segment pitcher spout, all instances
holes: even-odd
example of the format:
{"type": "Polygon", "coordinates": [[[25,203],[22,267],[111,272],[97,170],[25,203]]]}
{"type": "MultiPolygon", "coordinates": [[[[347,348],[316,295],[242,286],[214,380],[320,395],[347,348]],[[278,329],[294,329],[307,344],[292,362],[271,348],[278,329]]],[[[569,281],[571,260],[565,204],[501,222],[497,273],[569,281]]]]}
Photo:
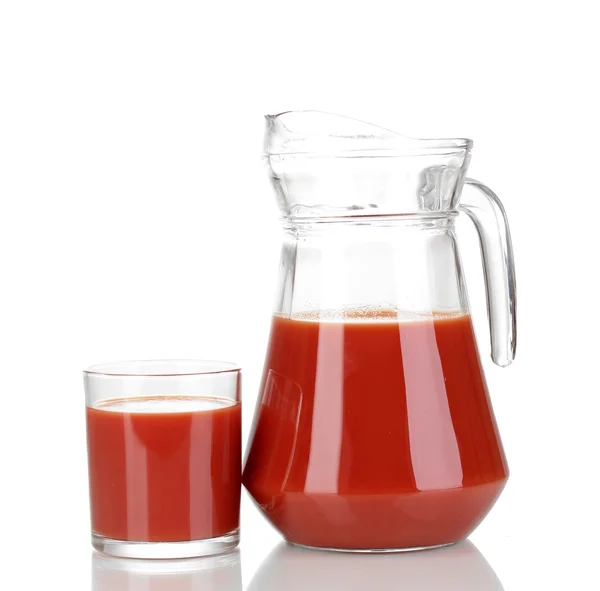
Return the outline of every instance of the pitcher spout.
{"type": "Polygon", "coordinates": [[[264,157],[282,215],[286,218],[322,218],[344,215],[356,216],[371,215],[403,215],[456,210],[467,169],[472,141],[467,139],[413,139],[382,127],[343,116],[316,111],[289,111],[274,115],[267,115],[264,148],[264,157]]]}

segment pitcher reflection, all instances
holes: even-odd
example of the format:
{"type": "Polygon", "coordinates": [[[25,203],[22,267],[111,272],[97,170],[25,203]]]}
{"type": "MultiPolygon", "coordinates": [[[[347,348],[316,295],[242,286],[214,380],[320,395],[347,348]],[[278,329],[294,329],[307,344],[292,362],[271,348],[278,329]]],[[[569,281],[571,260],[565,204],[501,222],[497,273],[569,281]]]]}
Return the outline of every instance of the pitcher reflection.
{"type": "Polygon", "coordinates": [[[92,591],[242,591],[240,558],[238,552],[226,555],[194,559],[152,561],[148,560],[114,558],[94,552],[92,556],[92,591]]]}
{"type": "Polygon", "coordinates": [[[247,591],[370,591],[374,589],[378,591],[469,591],[503,591],[503,587],[490,565],[471,542],[466,541],[450,547],[423,552],[400,554],[379,554],[375,555],[322,552],[304,549],[281,543],[269,554],[252,580],[247,591]]]}

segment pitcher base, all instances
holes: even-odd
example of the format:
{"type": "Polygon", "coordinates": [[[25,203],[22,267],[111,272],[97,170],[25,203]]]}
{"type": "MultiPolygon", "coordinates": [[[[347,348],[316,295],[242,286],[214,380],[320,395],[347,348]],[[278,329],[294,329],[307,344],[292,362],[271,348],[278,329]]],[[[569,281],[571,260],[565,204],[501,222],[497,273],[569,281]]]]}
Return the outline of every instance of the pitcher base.
{"type": "Polygon", "coordinates": [[[346,548],[324,547],[312,546],[300,544],[288,541],[287,543],[293,546],[309,550],[324,551],[343,553],[376,554],[414,552],[437,549],[454,545],[459,542],[453,542],[442,544],[427,546],[422,546],[399,548],[377,548],[373,549],[353,548],[346,548]]]}

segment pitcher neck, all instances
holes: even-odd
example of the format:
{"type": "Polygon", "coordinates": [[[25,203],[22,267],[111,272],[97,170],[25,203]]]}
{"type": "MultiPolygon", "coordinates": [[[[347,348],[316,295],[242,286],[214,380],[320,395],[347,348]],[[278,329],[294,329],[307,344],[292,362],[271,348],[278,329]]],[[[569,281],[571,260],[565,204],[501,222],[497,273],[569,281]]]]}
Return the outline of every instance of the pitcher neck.
{"type": "Polygon", "coordinates": [[[458,211],[453,211],[437,212],[421,214],[407,214],[333,216],[317,218],[311,217],[304,217],[282,216],[281,221],[285,233],[289,236],[294,238],[323,236],[328,237],[334,235],[355,237],[358,241],[374,231],[379,239],[389,235],[425,233],[443,233],[454,230],[455,224],[455,219],[458,215],[458,211]]]}

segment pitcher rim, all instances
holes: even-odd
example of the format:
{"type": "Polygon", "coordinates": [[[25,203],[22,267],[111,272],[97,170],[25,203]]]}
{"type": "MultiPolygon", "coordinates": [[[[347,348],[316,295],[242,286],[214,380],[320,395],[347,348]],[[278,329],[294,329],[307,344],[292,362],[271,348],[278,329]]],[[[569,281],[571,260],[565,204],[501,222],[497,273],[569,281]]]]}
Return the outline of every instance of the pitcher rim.
{"type": "MultiPolygon", "coordinates": [[[[274,156],[287,157],[316,158],[320,157],[343,158],[386,158],[428,155],[450,155],[456,153],[469,153],[473,146],[473,140],[466,138],[415,138],[407,136],[402,136],[384,127],[374,126],[383,131],[397,136],[397,141],[404,145],[396,143],[388,148],[379,146],[374,148],[362,147],[357,149],[349,148],[341,148],[325,149],[317,147],[309,150],[296,149],[286,150],[276,149],[272,150],[266,145],[262,154],[265,159],[274,156]]],[[[336,116],[336,114],[310,110],[288,110],[273,114],[268,114],[264,116],[268,123],[273,123],[282,116],[299,113],[317,113],[336,116]]],[[[355,135],[353,139],[368,139],[368,136],[355,135]]],[[[367,123],[357,119],[353,120],[358,123],[367,123]]]]}

